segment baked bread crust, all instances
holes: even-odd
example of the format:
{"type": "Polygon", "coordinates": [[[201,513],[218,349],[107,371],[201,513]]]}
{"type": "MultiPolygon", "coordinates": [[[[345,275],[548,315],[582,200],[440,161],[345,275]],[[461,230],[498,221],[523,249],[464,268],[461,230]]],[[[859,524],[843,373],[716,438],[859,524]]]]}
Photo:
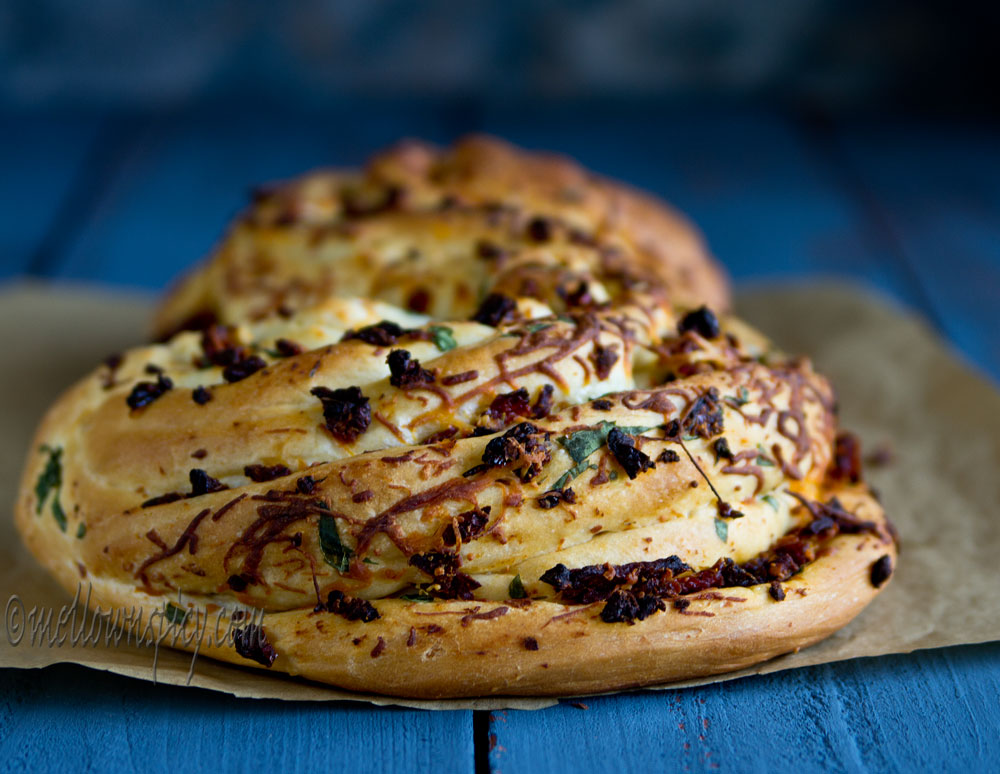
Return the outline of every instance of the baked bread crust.
{"type": "Polygon", "coordinates": [[[161,339],[184,327],[202,327],[208,320],[235,324],[312,306],[332,295],[374,298],[441,319],[468,319],[489,292],[540,298],[557,311],[594,300],[618,302],[630,291],[659,295],[682,308],[707,304],[720,313],[729,307],[727,278],[708,253],[699,234],[684,217],[654,198],[590,173],[563,157],[524,152],[496,139],[475,136],[442,150],[410,140],[377,155],[363,171],[317,171],[282,185],[259,189],[250,208],[237,220],[208,262],[181,282],[157,313],[154,328],[161,339]]]}
{"type": "Polygon", "coordinates": [[[856,446],[837,434],[832,391],[806,360],[786,357],[745,325],[703,309],[678,317],[657,293],[631,292],[616,305],[600,304],[557,315],[536,300],[509,301],[490,322],[433,322],[375,300],[333,298],[295,316],[179,334],[165,344],[139,348],[101,367],[63,396],[44,419],[29,454],[16,511],[17,525],[34,555],[72,592],[80,581],[93,584],[92,607],[139,606],[149,614],[174,603],[191,627],[200,616],[265,610],[262,628],[244,627],[242,645],[198,644],[201,653],[240,664],[263,666],[355,690],[429,698],[491,694],[564,694],[612,690],[734,670],[813,643],[845,624],[883,588],[895,563],[895,542],[880,506],[860,482],[856,446]]]}

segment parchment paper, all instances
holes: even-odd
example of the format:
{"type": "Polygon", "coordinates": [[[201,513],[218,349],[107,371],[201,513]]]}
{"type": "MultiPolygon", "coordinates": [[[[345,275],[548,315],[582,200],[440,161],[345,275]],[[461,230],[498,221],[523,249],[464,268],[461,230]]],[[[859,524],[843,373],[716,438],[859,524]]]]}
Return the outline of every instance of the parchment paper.
{"type": "MultiPolygon", "coordinates": [[[[738,298],[738,311],[788,351],[809,354],[837,387],[843,425],[861,435],[866,451],[890,443],[894,459],[889,465],[868,471],[902,537],[902,551],[893,584],[850,625],[819,645],[740,672],[663,687],[677,688],[847,659],[1000,639],[1000,595],[996,594],[1000,545],[997,514],[1000,497],[1000,393],[952,355],[924,323],[882,299],[851,285],[825,284],[748,290],[738,298]]],[[[20,283],[0,288],[0,322],[6,343],[0,376],[0,504],[0,605],[16,595],[26,611],[35,605],[58,609],[71,599],[38,568],[16,534],[10,513],[24,456],[37,421],[58,393],[112,352],[143,340],[153,301],[148,297],[83,287],[52,288],[20,283]]],[[[349,693],[313,683],[198,658],[189,684],[244,697],[318,701],[345,700],[438,709],[542,708],[556,703],[554,699],[491,698],[478,700],[422,701],[349,693]]],[[[68,661],[145,680],[153,680],[153,648],[88,646],[52,648],[10,643],[6,620],[0,633],[0,667],[35,668],[68,661]]],[[[191,655],[160,648],[155,666],[157,682],[187,684],[191,655]]]]}

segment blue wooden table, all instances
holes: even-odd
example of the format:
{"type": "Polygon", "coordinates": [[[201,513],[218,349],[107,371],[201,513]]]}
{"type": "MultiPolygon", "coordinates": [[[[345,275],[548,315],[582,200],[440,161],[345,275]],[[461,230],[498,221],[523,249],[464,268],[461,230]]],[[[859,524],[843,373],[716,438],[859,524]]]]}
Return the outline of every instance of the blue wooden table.
{"type": "MultiPolygon", "coordinates": [[[[964,357],[1000,381],[1000,342],[996,311],[1000,297],[1000,133],[995,125],[869,118],[831,119],[752,110],[636,108],[470,109],[468,105],[356,104],[326,106],[323,112],[201,110],[164,115],[86,114],[0,114],[0,278],[25,274],[158,289],[209,248],[254,182],[292,174],[318,164],[352,164],[402,134],[444,141],[466,130],[488,130],[528,146],[560,149],[601,171],[655,191],[693,215],[737,281],[841,275],[871,283],[930,319],[964,357]]],[[[16,771],[269,771],[287,768],[359,772],[397,770],[456,772],[722,771],[995,771],[1000,769],[1000,644],[985,644],[827,665],[676,692],[639,692],[528,712],[436,712],[237,699],[201,690],[158,686],[67,665],[36,672],[0,671],[0,769],[16,771]]]]}

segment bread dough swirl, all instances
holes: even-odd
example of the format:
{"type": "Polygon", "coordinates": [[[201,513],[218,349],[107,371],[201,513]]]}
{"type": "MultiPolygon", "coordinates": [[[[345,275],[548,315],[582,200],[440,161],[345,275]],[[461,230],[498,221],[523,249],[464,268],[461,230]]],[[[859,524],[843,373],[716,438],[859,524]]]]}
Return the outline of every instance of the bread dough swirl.
{"type": "Polygon", "coordinates": [[[708,254],[700,236],[682,216],[653,198],[589,173],[565,157],[526,153],[492,138],[470,137],[443,151],[409,140],[375,157],[364,171],[320,171],[281,185],[257,189],[251,207],[234,224],[209,261],[180,283],[159,311],[155,325],[159,336],[211,319],[230,324],[308,307],[333,295],[375,298],[442,319],[467,319],[490,291],[540,298],[558,311],[582,302],[618,300],[632,290],[653,293],[682,306],[706,305],[723,312],[729,304],[725,274],[708,254]]]}
{"type": "Polygon", "coordinates": [[[71,591],[88,583],[94,605],[164,611],[186,631],[218,613],[236,626],[236,639],[198,642],[199,653],[365,691],[423,697],[584,693],[650,684],[737,669],[815,642],[851,620],[886,584],[896,560],[895,539],[881,508],[860,479],[857,445],[838,431],[833,390],[806,359],[786,356],[743,322],[723,314],[728,289],[692,231],[666,209],[561,160],[524,155],[494,141],[473,138],[444,153],[409,144],[378,157],[363,174],[319,174],[263,194],[233,229],[216,255],[167,301],[157,321],[162,334],[193,319],[201,326],[112,358],[64,394],[43,420],[28,455],[15,518],[33,554],[71,591]],[[250,611],[264,611],[262,624],[245,624],[250,611]]]}
{"type": "MultiPolygon", "coordinates": [[[[574,610],[547,576],[556,567],[621,566],[673,557],[693,574],[725,561],[748,563],[815,516],[804,504],[828,501],[836,425],[830,388],[805,360],[788,359],[736,320],[724,320],[715,331],[699,332],[654,303],[557,316],[529,301],[496,328],[476,322],[431,322],[375,301],[333,298],[309,313],[231,328],[179,333],[169,343],[136,349],[100,368],[64,396],[42,425],[25,476],[18,522],[29,543],[69,586],[84,577],[112,590],[104,593],[157,605],[180,594],[191,610],[255,608],[296,619],[295,630],[329,626],[325,605],[333,592],[370,603],[382,618],[353,626],[365,637],[390,623],[397,608],[410,616],[516,602],[574,610]],[[371,417],[359,434],[346,437],[322,397],[345,390],[371,417]],[[35,486],[55,451],[60,455],[62,523],[49,516],[35,486]],[[219,340],[259,361],[257,371],[227,382],[227,367],[210,363],[219,340]],[[173,385],[146,405],[131,408],[129,401],[165,377],[173,385]]],[[[558,687],[545,681],[478,683],[442,676],[434,689],[351,682],[343,674],[299,666],[301,638],[273,639],[275,667],[365,689],[450,696],[471,691],[545,692],[558,687]]],[[[861,491],[857,517],[875,524],[860,544],[881,556],[893,553],[876,504],[861,491]]],[[[677,618],[669,609],[633,625],[604,622],[594,608],[594,624],[627,639],[647,621],[677,618]]],[[[656,669],[629,677],[629,685],[663,678],[656,669]]]]}

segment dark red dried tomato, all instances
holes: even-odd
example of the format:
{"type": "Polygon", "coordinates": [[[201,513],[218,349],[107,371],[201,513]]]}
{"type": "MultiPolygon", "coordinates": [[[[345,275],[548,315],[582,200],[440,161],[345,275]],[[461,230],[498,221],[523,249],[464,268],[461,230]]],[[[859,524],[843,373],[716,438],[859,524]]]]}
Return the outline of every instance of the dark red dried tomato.
{"type": "Polygon", "coordinates": [[[608,449],[625,471],[630,479],[635,479],[638,474],[655,467],[655,463],[643,452],[635,447],[635,442],[632,437],[615,427],[609,433],[607,439],[608,449]]]}
{"type": "Polygon", "coordinates": [[[240,381],[267,367],[267,363],[260,357],[255,355],[251,355],[229,365],[224,368],[223,373],[223,378],[228,382],[232,383],[240,381]]]}
{"type": "Polygon", "coordinates": [[[862,458],[860,441],[856,435],[844,432],[837,435],[835,442],[834,456],[829,471],[830,477],[836,480],[848,481],[852,483],[858,483],[862,477],[862,458]]]}
{"type": "Polygon", "coordinates": [[[617,345],[603,346],[598,344],[594,348],[591,358],[595,366],[595,370],[599,379],[604,380],[609,376],[612,368],[619,358],[617,350],[617,345]]]}
{"type": "Polygon", "coordinates": [[[881,587],[890,577],[893,571],[892,561],[890,555],[884,555],[871,565],[870,580],[873,586],[877,588],[881,587]]]}
{"type": "Polygon", "coordinates": [[[203,469],[191,469],[189,473],[189,478],[192,489],[191,496],[200,496],[209,493],[226,490],[230,488],[216,479],[210,476],[203,469]]]}
{"type": "Polygon", "coordinates": [[[375,346],[391,346],[401,337],[405,334],[405,330],[394,322],[383,320],[378,323],[345,333],[341,340],[345,341],[356,339],[375,346]]]}
{"type": "Polygon", "coordinates": [[[680,457],[677,452],[671,449],[664,449],[658,456],[656,462],[671,463],[680,461],[680,457]]]}
{"type": "Polygon", "coordinates": [[[304,347],[298,343],[284,338],[280,338],[275,341],[275,350],[283,357],[291,357],[300,354],[305,351],[304,347]]]}
{"type": "Polygon", "coordinates": [[[472,318],[476,322],[493,327],[497,327],[503,322],[513,318],[517,308],[516,302],[509,297],[501,294],[493,293],[486,297],[472,318]]]}
{"type": "Polygon", "coordinates": [[[270,667],[275,661],[277,654],[273,647],[268,641],[263,629],[260,625],[250,624],[241,628],[235,629],[233,633],[233,643],[237,653],[243,657],[256,662],[266,667],[270,667]]]}
{"type": "Polygon", "coordinates": [[[318,398],[322,404],[326,427],[337,440],[347,443],[353,443],[367,430],[371,421],[371,409],[368,398],[355,386],[333,390],[323,387],[314,387],[310,393],[318,398]]]}
{"type": "Polygon", "coordinates": [[[134,410],[147,406],[173,388],[173,381],[161,373],[157,375],[157,382],[140,382],[135,385],[126,399],[128,406],[134,410]]]}
{"type": "Polygon", "coordinates": [[[192,391],[192,398],[197,405],[204,405],[212,399],[211,392],[203,386],[199,386],[192,391]]]}
{"type": "Polygon", "coordinates": [[[485,413],[492,420],[498,428],[507,426],[517,417],[528,417],[531,413],[528,391],[523,387],[517,390],[496,396],[485,413]]]}
{"type": "Polygon", "coordinates": [[[723,419],[723,412],[717,389],[713,386],[694,401],[680,423],[680,430],[684,435],[699,436],[706,439],[722,433],[724,428],[723,419]]]}
{"type": "Polygon", "coordinates": [[[412,359],[409,352],[401,349],[390,351],[387,360],[390,370],[390,385],[405,390],[433,383],[435,378],[433,372],[423,369],[418,360],[412,359]]]}
{"type": "Polygon", "coordinates": [[[421,554],[416,554],[410,557],[409,564],[415,567],[433,578],[433,582],[427,590],[431,595],[446,599],[460,599],[467,600],[472,599],[474,589],[479,588],[480,584],[468,575],[459,571],[460,561],[456,555],[443,552],[428,552],[421,554]]]}
{"type": "Polygon", "coordinates": [[[449,524],[443,532],[442,537],[445,546],[455,546],[457,542],[455,528],[456,523],[458,527],[458,535],[463,543],[473,540],[481,534],[488,523],[491,506],[485,506],[481,509],[477,508],[454,516],[454,524],[449,524]]]}
{"type": "Polygon", "coordinates": [[[677,325],[680,335],[690,330],[695,332],[707,339],[714,339],[720,335],[721,329],[718,319],[714,313],[704,305],[697,309],[686,314],[677,325]]]}
{"type": "Polygon", "coordinates": [[[528,221],[526,228],[526,234],[533,242],[542,243],[550,241],[553,237],[554,225],[552,219],[542,216],[537,216],[528,221]]]}
{"type": "Polygon", "coordinates": [[[544,435],[534,424],[523,422],[510,429],[502,436],[491,440],[487,445],[482,456],[483,464],[492,467],[513,467],[521,464],[518,474],[522,481],[526,482],[531,480],[540,473],[545,464],[550,460],[550,452],[544,435]]]}
{"type": "Polygon", "coordinates": [[[264,482],[290,475],[291,471],[288,467],[281,465],[267,466],[259,464],[244,466],[244,474],[254,482],[264,482]]]}
{"type": "Polygon", "coordinates": [[[374,606],[366,600],[347,596],[338,590],[333,590],[328,596],[325,606],[327,612],[337,614],[350,621],[359,621],[367,623],[380,618],[380,614],[374,606]]]}

